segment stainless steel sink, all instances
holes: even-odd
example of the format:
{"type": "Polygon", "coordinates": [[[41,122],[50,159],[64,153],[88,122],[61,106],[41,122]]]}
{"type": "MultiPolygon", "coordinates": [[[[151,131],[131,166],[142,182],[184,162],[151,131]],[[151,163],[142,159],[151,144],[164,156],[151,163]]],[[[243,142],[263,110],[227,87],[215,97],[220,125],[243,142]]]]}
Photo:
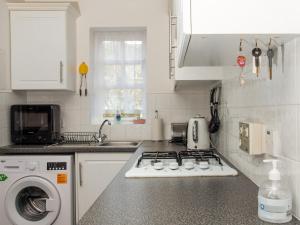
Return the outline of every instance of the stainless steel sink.
{"type": "Polygon", "coordinates": [[[143,142],[139,141],[106,141],[108,142],[100,143],[71,143],[73,144],[65,143],[61,144],[53,145],[48,146],[48,148],[54,148],[58,147],[69,148],[88,148],[86,149],[93,148],[101,149],[112,148],[138,148],[141,144],[143,142]]]}
{"type": "Polygon", "coordinates": [[[140,142],[126,141],[108,141],[110,142],[106,142],[104,143],[99,145],[104,147],[106,146],[109,147],[132,147],[139,146],[140,142]]]}

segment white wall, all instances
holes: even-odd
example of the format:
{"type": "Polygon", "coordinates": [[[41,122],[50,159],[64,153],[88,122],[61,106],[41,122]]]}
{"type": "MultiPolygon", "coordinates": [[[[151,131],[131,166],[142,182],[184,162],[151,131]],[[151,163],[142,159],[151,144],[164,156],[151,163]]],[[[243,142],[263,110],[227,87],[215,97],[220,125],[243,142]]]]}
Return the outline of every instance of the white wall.
{"type": "MultiPolygon", "coordinates": [[[[284,71],[282,73],[281,58],[279,53],[278,66],[274,65],[273,81],[268,80],[268,73],[265,66],[263,72],[258,80],[254,74],[247,73],[246,79],[246,84],[242,87],[239,85],[238,74],[227,73],[226,76],[235,78],[223,82],[222,95],[222,113],[221,111],[222,125],[221,130],[219,133],[219,150],[223,152],[230,160],[236,166],[258,185],[267,178],[267,173],[271,166],[262,164],[262,159],[269,156],[262,156],[252,157],[239,150],[239,132],[238,127],[239,121],[244,121],[261,122],[265,124],[267,129],[271,131],[271,135],[267,139],[267,151],[277,156],[282,160],[281,169],[284,171],[286,180],[291,188],[293,193],[293,211],[298,218],[300,218],[300,141],[300,75],[300,39],[286,44],[285,49],[284,71]]],[[[249,67],[246,71],[252,70],[249,67]]]]}
{"type": "MultiPolygon", "coordinates": [[[[164,120],[165,128],[165,138],[170,138],[170,124],[172,121],[177,122],[183,122],[195,114],[200,113],[206,117],[208,114],[208,102],[209,104],[208,90],[202,88],[196,92],[176,94],[172,91],[173,85],[168,74],[168,0],[93,0],[79,0],[81,15],[78,19],[77,24],[77,64],[83,61],[90,63],[90,28],[101,27],[146,27],[147,31],[147,102],[148,118],[152,118],[156,108],[164,120]]],[[[89,97],[79,97],[78,93],[50,92],[28,92],[28,103],[57,103],[61,105],[63,110],[64,127],[63,130],[72,131],[93,131],[98,129],[98,126],[91,126],[90,119],[91,110],[89,97]]],[[[105,130],[112,139],[151,139],[151,122],[144,125],[115,125],[110,129],[105,130]]],[[[89,79],[94,74],[88,74],[89,79]]]]}
{"type": "Polygon", "coordinates": [[[9,89],[10,85],[10,76],[8,75],[10,72],[9,62],[10,54],[9,55],[10,50],[10,46],[9,37],[10,39],[9,32],[9,13],[6,5],[6,1],[4,0],[0,0],[0,90],[4,90],[9,89]]]}
{"type": "Polygon", "coordinates": [[[26,93],[22,92],[14,93],[6,93],[0,92],[0,146],[4,146],[9,144],[11,143],[10,138],[10,106],[14,104],[22,104],[26,103],[26,93]]]}
{"type": "Polygon", "coordinates": [[[13,93],[9,92],[5,89],[9,89],[10,82],[9,75],[9,61],[10,63],[9,55],[9,51],[10,47],[9,42],[9,15],[8,10],[6,6],[6,2],[4,0],[0,0],[0,146],[6,145],[10,143],[10,122],[9,109],[11,104],[20,104],[26,102],[26,94],[23,92],[13,93]]]}

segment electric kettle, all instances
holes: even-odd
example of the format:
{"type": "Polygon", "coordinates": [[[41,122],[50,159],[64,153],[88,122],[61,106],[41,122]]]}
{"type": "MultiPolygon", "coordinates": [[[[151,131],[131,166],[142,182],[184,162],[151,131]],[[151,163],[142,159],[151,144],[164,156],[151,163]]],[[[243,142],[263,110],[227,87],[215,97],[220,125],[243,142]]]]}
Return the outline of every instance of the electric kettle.
{"type": "Polygon", "coordinates": [[[187,148],[190,150],[198,150],[203,149],[201,150],[206,150],[210,148],[210,140],[209,135],[208,126],[207,122],[205,118],[199,115],[197,115],[189,120],[188,126],[187,139],[187,148]]]}

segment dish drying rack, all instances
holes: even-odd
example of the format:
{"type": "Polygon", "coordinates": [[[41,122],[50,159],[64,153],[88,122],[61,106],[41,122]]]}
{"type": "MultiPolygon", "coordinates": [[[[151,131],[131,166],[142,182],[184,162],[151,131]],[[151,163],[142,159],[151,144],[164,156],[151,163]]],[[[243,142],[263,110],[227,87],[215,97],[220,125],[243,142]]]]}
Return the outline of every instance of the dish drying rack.
{"type": "Polygon", "coordinates": [[[96,132],[64,132],[62,136],[62,139],[63,143],[72,144],[78,144],[93,143],[97,143],[98,141],[96,137],[97,137],[98,133],[96,132]]]}

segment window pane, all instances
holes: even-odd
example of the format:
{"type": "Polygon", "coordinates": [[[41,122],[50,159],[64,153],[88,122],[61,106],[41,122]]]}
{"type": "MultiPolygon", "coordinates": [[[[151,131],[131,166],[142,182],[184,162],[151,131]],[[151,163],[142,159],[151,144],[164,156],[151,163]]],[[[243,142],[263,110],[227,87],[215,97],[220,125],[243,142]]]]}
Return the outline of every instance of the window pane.
{"type": "Polygon", "coordinates": [[[119,79],[121,78],[122,74],[122,66],[120,65],[105,65],[104,68],[104,80],[107,87],[108,85],[108,87],[116,85],[119,79]]]}
{"type": "Polygon", "coordinates": [[[104,41],[102,42],[103,46],[104,52],[99,52],[99,54],[103,54],[102,58],[103,57],[106,60],[120,60],[122,57],[122,42],[120,41],[104,41]]]}
{"type": "Polygon", "coordinates": [[[142,65],[140,64],[136,64],[134,65],[126,65],[125,67],[126,77],[129,83],[143,83],[144,81],[144,79],[142,75],[142,65]]]}
{"type": "Polygon", "coordinates": [[[117,110],[123,113],[136,113],[140,114],[142,110],[143,102],[144,90],[140,89],[110,89],[107,96],[105,100],[105,111],[108,112],[115,113],[116,111],[117,110]]]}
{"type": "Polygon", "coordinates": [[[125,41],[125,59],[129,61],[136,60],[143,60],[142,53],[142,46],[143,42],[141,41],[125,41]]]}

